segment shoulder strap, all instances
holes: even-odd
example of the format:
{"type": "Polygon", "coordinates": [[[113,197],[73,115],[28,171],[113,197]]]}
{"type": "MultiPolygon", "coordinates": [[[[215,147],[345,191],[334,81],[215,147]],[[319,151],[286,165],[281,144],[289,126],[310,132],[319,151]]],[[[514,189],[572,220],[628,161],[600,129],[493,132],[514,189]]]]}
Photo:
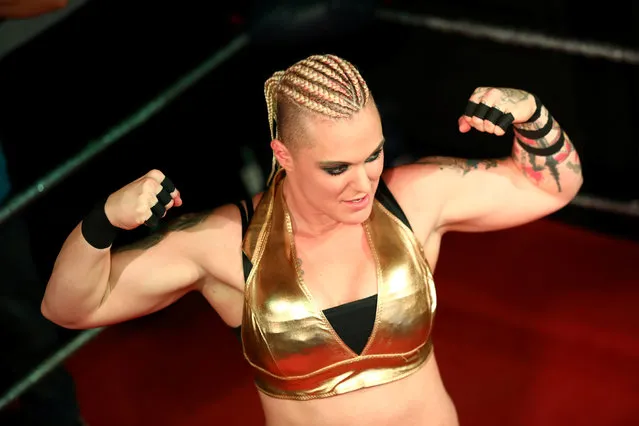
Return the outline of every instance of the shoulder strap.
{"type": "Polygon", "coordinates": [[[380,178],[377,191],[376,193],[376,197],[381,204],[389,211],[401,221],[410,229],[413,230],[406,216],[401,207],[387,186],[382,178],[380,178]]]}
{"type": "Polygon", "coordinates": [[[251,221],[254,214],[254,209],[253,202],[252,198],[247,198],[245,201],[246,208],[247,210],[246,211],[248,223],[251,221]]]}
{"type": "Polygon", "coordinates": [[[246,234],[250,222],[254,214],[254,209],[253,204],[251,198],[244,200],[240,201],[236,201],[234,204],[237,206],[240,211],[242,223],[242,239],[246,234]]]}
{"type": "Polygon", "coordinates": [[[243,204],[239,201],[238,201],[234,203],[238,208],[240,211],[241,220],[242,224],[242,236],[243,238],[248,228],[248,225],[247,210],[243,204]]]}
{"type": "MultiPolygon", "coordinates": [[[[254,213],[254,209],[252,200],[253,199],[249,198],[243,201],[238,201],[234,204],[239,208],[242,222],[242,240],[245,236],[254,213]]],[[[250,273],[252,269],[252,264],[250,260],[246,254],[242,251],[243,267],[245,280],[247,280],[250,273]]]]}

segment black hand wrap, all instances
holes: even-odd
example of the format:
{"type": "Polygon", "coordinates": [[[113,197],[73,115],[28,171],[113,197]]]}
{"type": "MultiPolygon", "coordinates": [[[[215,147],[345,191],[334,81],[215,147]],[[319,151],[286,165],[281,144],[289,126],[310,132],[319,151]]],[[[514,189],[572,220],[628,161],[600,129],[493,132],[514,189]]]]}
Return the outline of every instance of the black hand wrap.
{"type": "MultiPolygon", "coordinates": [[[[517,142],[526,152],[538,156],[548,156],[556,154],[563,148],[565,141],[564,131],[562,131],[557,141],[548,147],[540,148],[529,145],[525,143],[517,136],[517,142]]],[[[538,140],[544,138],[552,131],[554,124],[554,119],[548,112],[548,117],[544,126],[539,129],[523,129],[516,125],[516,134],[520,135],[531,140],[538,140]]],[[[541,117],[542,104],[538,97],[533,94],[536,105],[536,110],[526,122],[527,123],[533,123],[541,117]]]]}
{"type": "Polygon", "coordinates": [[[533,114],[526,122],[526,123],[530,123],[534,122],[541,117],[541,112],[542,104],[540,100],[537,96],[533,94],[536,106],[536,109],[533,114]]]}
{"type": "Polygon", "coordinates": [[[514,116],[510,113],[506,114],[500,110],[494,107],[488,107],[486,104],[469,101],[466,107],[464,115],[471,117],[476,117],[483,120],[487,120],[499,127],[505,132],[514,120],[514,116]]]}
{"type": "MultiPolygon", "coordinates": [[[[543,138],[548,135],[551,131],[553,127],[554,121],[553,117],[548,112],[548,118],[546,124],[542,128],[533,130],[523,129],[519,127],[516,128],[517,133],[529,139],[539,139],[543,138]]],[[[537,107],[534,113],[526,123],[532,123],[539,119],[541,115],[541,109],[542,105],[539,99],[535,96],[535,100],[537,107]]]]}
{"type": "Polygon", "coordinates": [[[82,221],[81,230],[83,236],[90,245],[97,249],[104,249],[110,247],[115,240],[119,229],[110,223],[106,215],[105,210],[106,198],[99,201],[82,221]]]}
{"type": "Polygon", "coordinates": [[[533,147],[524,143],[518,137],[517,140],[518,144],[527,152],[534,155],[539,156],[548,156],[553,155],[559,152],[563,148],[565,141],[564,133],[562,130],[560,136],[556,142],[551,145],[547,147],[541,148],[533,147]]]}
{"type": "Polygon", "coordinates": [[[158,226],[161,219],[164,215],[166,211],[165,207],[172,199],[171,194],[176,188],[175,186],[169,178],[165,176],[165,177],[161,183],[162,189],[157,195],[158,202],[154,205],[151,209],[152,214],[150,218],[145,221],[145,225],[151,228],[154,228],[158,226]]]}
{"type": "Polygon", "coordinates": [[[553,117],[549,113],[547,123],[542,128],[533,130],[522,129],[518,127],[516,128],[516,132],[528,139],[534,140],[541,139],[547,136],[551,131],[553,127],[554,121],[553,117]]]}
{"type": "MultiPolygon", "coordinates": [[[[510,113],[505,114],[497,108],[493,107],[488,107],[486,104],[469,101],[465,110],[464,115],[470,117],[475,117],[489,121],[500,128],[505,131],[514,122],[514,116],[510,113]]],[[[524,143],[517,137],[518,144],[527,152],[538,156],[548,156],[556,154],[562,149],[565,142],[563,130],[557,142],[548,147],[540,148],[533,147],[524,143]]],[[[552,131],[554,123],[553,117],[548,112],[548,119],[546,123],[542,128],[533,130],[522,129],[516,125],[516,133],[528,139],[535,140],[541,139],[545,137],[552,131]]],[[[536,121],[541,117],[542,103],[536,95],[532,95],[535,101],[536,109],[526,123],[532,123],[536,121]]]]}

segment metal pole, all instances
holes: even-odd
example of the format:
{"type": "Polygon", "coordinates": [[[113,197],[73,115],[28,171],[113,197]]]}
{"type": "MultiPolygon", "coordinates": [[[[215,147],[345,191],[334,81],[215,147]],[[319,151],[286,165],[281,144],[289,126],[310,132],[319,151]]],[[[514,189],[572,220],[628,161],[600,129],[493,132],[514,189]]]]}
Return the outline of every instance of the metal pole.
{"type": "Polygon", "coordinates": [[[0,211],[0,224],[27,206],[88,162],[98,154],[147,121],[200,80],[212,70],[216,68],[248,44],[250,39],[249,34],[245,33],[234,39],[226,46],[214,54],[197,67],[181,78],[177,82],[148,103],[135,113],[119,124],[109,130],[101,137],[88,143],[82,151],[59,166],[51,172],[41,178],[23,192],[10,199],[0,211]]]}
{"type": "MultiPolygon", "coordinates": [[[[127,134],[145,122],[213,70],[229,59],[249,43],[250,37],[245,33],[233,39],[227,46],[217,52],[131,116],[99,138],[89,143],[84,150],[39,180],[25,191],[11,199],[7,205],[0,211],[0,224],[35,200],[45,192],[62,181],[80,167],[127,134]]],[[[83,331],[49,358],[45,360],[30,373],[11,388],[0,399],[0,411],[17,398],[85,344],[102,332],[107,327],[102,327],[83,331]]]]}
{"type": "Polygon", "coordinates": [[[533,47],[541,49],[558,51],[563,53],[593,58],[601,58],[614,62],[620,62],[635,65],[639,65],[639,51],[610,44],[592,42],[573,39],[561,38],[530,31],[514,28],[509,28],[493,25],[482,24],[466,20],[451,19],[430,15],[422,15],[386,9],[382,9],[375,12],[378,18],[385,21],[411,26],[426,28],[437,32],[458,34],[470,38],[486,39],[494,42],[525,47],[533,47]]]}
{"type": "Polygon", "coordinates": [[[47,359],[40,364],[30,373],[24,378],[18,382],[4,394],[0,400],[0,411],[2,410],[59,365],[77,350],[104,330],[106,328],[97,328],[88,330],[82,332],[77,336],[47,359]]]}
{"type": "Polygon", "coordinates": [[[571,204],[581,207],[630,216],[639,217],[639,200],[635,200],[628,202],[623,202],[601,198],[585,194],[576,196],[571,202],[571,204]]]}
{"type": "MultiPolygon", "coordinates": [[[[386,9],[381,9],[376,12],[377,17],[382,20],[394,23],[425,28],[436,32],[456,34],[470,38],[484,39],[503,44],[557,51],[568,54],[593,58],[601,58],[614,62],[618,62],[633,65],[639,65],[639,51],[608,44],[561,38],[525,30],[476,23],[466,20],[458,20],[429,15],[422,15],[386,9]]],[[[587,194],[580,194],[570,203],[575,206],[631,216],[639,217],[639,200],[624,202],[610,200],[587,194]]]]}

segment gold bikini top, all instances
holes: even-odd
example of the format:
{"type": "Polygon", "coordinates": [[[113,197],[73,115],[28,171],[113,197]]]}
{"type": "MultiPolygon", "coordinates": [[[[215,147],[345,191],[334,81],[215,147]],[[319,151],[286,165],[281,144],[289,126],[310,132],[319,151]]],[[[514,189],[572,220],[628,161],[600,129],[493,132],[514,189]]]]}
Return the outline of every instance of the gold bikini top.
{"type": "Polygon", "coordinates": [[[297,269],[295,247],[290,216],[281,189],[284,173],[279,173],[256,208],[243,240],[243,253],[252,265],[246,281],[241,338],[245,358],[253,368],[256,385],[261,392],[282,399],[307,400],[333,396],[398,380],[416,371],[427,359],[432,349],[431,333],[436,307],[436,295],[431,271],[425,259],[423,250],[410,229],[381,204],[377,194],[370,218],[363,224],[376,263],[378,282],[378,303],[373,330],[362,353],[357,354],[341,340],[321,310],[316,306],[297,269]]]}

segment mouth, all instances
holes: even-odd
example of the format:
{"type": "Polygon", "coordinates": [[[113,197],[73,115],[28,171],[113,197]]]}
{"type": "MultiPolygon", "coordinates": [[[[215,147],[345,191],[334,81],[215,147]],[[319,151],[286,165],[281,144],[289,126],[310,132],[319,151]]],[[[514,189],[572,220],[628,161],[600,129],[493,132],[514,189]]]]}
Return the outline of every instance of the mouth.
{"type": "Polygon", "coordinates": [[[368,199],[368,194],[364,196],[359,198],[348,200],[345,201],[345,202],[353,205],[364,204],[368,199]]]}

